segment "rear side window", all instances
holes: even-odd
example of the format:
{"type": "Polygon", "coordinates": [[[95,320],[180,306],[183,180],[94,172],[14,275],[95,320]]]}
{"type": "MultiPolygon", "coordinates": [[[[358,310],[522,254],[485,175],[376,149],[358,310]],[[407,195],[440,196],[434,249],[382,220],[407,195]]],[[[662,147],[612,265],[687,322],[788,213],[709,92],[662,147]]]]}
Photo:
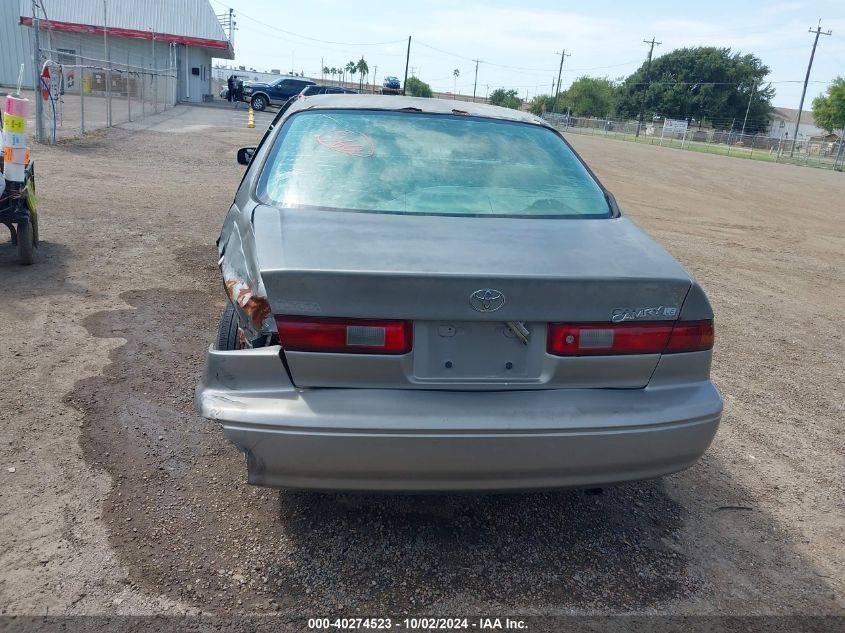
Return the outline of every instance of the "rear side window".
{"type": "Polygon", "coordinates": [[[317,94],[320,92],[320,88],[316,86],[307,86],[302,92],[303,95],[306,96],[317,94]]]}
{"type": "Polygon", "coordinates": [[[300,111],[286,121],[264,166],[258,185],[258,196],[263,202],[277,206],[389,213],[470,216],[565,217],[609,217],[613,214],[603,191],[567,145],[554,131],[538,125],[455,115],[344,110],[300,111]]]}

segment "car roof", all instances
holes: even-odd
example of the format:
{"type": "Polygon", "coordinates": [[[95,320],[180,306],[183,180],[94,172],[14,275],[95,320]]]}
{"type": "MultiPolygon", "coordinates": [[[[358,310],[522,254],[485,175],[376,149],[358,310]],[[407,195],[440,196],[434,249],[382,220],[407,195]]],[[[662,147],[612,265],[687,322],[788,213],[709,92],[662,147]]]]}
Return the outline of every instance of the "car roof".
{"type": "Polygon", "coordinates": [[[502,107],[462,101],[394,95],[362,94],[325,94],[312,96],[307,99],[299,100],[286,111],[287,117],[298,111],[329,109],[404,111],[438,114],[459,114],[535,124],[550,127],[548,123],[541,118],[529,113],[502,107]]]}
{"type": "Polygon", "coordinates": [[[266,82],[267,83],[273,83],[282,80],[294,80],[303,82],[311,84],[315,84],[314,80],[307,79],[303,77],[291,76],[280,76],[266,82]]]}

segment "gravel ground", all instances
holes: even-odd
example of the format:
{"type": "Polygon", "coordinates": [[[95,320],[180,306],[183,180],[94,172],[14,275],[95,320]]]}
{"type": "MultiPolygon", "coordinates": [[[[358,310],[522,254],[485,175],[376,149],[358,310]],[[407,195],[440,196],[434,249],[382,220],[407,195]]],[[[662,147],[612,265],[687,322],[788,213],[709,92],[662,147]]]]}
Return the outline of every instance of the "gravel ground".
{"type": "Polygon", "coordinates": [[[192,394],[224,300],[213,244],[241,174],[233,150],[256,142],[270,117],[260,115],[255,130],[245,129],[244,112],[179,107],[161,116],[64,145],[35,148],[42,215],[41,261],[21,269],[9,244],[0,241],[0,314],[6,334],[0,339],[0,473],[0,611],[5,614],[85,614],[278,613],[295,616],[335,613],[482,613],[845,614],[843,528],[842,333],[845,177],[840,174],[577,136],[570,139],[627,211],[695,274],[713,300],[718,330],[713,374],[726,403],[724,421],[710,452],[693,468],[663,480],[620,486],[597,496],[572,491],[512,495],[386,496],[292,494],[246,486],[243,459],[214,424],[195,416],[192,394]]]}

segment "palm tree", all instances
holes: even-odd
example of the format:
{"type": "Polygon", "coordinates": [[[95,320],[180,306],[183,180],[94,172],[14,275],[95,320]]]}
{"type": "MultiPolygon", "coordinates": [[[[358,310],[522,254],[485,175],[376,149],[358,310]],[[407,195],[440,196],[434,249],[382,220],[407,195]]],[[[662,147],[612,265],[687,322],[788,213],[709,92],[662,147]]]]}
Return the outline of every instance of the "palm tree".
{"type": "Polygon", "coordinates": [[[333,78],[337,75],[339,76],[339,71],[336,67],[332,67],[330,70],[333,78]]]}
{"type": "Polygon", "coordinates": [[[356,68],[359,73],[359,92],[363,92],[363,81],[364,75],[369,73],[369,69],[368,65],[363,56],[357,63],[356,68]]]}
{"type": "Polygon", "coordinates": [[[356,72],[356,64],[354,61],[350,61],[345,65],[345,70],[349,73],[350,77],[350,81],[356,72]]]}
{"type": "Polygon", "coordinates": [[[322,72],[323,76],[328,75],[330,74],[330,70],[331,70],[328,66],[324,66],[322,70],[322,72]]]}
{"type": "Polygon", "coordinates": [[[454,80],[454,86],[455,86],[453,94],[457,94],[457,78],[458,78],[460,74],[460,70],[456,68],[456,69],[453,70],[454,80]]]}

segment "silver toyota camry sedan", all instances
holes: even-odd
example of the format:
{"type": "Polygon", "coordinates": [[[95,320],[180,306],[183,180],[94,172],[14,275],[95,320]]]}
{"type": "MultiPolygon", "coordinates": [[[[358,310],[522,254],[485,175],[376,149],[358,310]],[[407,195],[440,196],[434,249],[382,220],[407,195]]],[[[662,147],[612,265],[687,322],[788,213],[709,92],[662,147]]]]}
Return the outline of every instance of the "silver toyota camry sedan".
{"type": "Polygon", "coordinates": [[[708,448],[720,421],[722,401],[709,376],[714,335],[712,308],[700,286],[665,250],[622,214],[615,200],[560,134],[540,119],[519,111],[462,102],[377,95],[326,95],[297,100],[279,114],[257,148],[242,148],[237,159],[248,167],[218,238],[219,263],[229,301],[195,398],[201,414],[222,424],[226,436],[246,454],[249,483],[295,489],[404,491],[502,490],[598,486],[665,475],[691,466],[708,448]]]}

